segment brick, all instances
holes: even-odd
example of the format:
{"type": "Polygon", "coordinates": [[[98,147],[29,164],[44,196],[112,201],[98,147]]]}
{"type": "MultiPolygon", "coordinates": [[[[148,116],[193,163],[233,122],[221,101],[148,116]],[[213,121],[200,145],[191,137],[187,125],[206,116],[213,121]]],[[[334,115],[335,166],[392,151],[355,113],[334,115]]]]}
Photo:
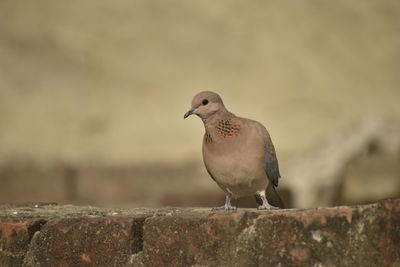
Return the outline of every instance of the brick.
{"type": "Polygon", "coordinates": [[[133,256],[142,250],[142,225],[145,218],[117,217],[98,217],[94,218],[86,217],[81,217],[77,218],[63,218],[50,220],[33,238],[24,262],[28,266],[122,266],[127,265],[133,256]]]}
{"type": "Polygon", "coordinates": [[[41,220],[13,221],[13,220],[0,219],[0,266],[21,266],[33,234],[40,229],[45,222],[41,220]]]}
{"type": "Polygon", "coordinates": [[[147,218],[144,228],[144,262],[146,266],[310,266],[394,266],[400,263],[400,218],[399,214],[400,200],[393,200],[365,206],[299,210],[290,210],[259,212],[244,211],[228,212],[220,212],[208,214],[184,214],[173,216],[147,218]]]}
{"type": "Polygon", "coordinates": [[[116,209],[70,206],[53,206],[33,207],[23,206],[13,207],[0,205],[0,266],[174,266],[384,266],[400,266],[400,199],[383,201],[367,205],[299,210],[258,211],[254,209],[242,209],[232,212],[220,211],[216,212],[203,208],[116,209]]]}

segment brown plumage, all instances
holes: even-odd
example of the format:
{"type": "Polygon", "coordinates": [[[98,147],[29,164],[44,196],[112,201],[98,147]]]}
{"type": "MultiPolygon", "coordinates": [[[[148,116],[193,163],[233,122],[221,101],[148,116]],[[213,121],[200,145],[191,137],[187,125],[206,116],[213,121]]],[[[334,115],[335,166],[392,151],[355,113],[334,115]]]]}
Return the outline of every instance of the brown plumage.
{"type": "Polygon", "coordinates": [[[268,132],[263,125],[256,121],[238,117],[226,109],[220,96],[214,92],[204,91],[196,95],[192,101],[192,108],[184,115],[184,119],[194,113],[201,118],[205,127],[202,150],[204,163],[209,174],[218,185],[226,193],[226,204],[221,208],[230,209],[236,209],[230,204],[231,198],[237,198],[250,195],[255,195],[258,203],[260,204],[259,209],[268,209],[276,207],[284,208],[284,204],[275,190],[280,176],[278,162],[276,156],[275,150],[268,132]]]}

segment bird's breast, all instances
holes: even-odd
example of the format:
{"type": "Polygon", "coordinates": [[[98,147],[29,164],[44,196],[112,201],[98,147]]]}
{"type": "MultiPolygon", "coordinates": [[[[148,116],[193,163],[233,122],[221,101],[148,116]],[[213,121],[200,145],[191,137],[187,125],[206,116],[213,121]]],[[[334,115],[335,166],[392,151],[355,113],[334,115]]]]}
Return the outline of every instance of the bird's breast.
{"type": "Polygon", "coordinates": [[[209,133],[205,135],[203,143],[203,159],[207,169],[221,188],[224,190],[228,189],[238,197],[249,192],[253,192],[257,188],[262,188],[267,181],[265,171],[262,167],[262,162],[264,158],[263,149],[263,145],[261,141],[246,133],[246,128],[241,128],[240,133],[234,136],[228,137],[219,136],[215,131],[213,134],[209,133]]]}

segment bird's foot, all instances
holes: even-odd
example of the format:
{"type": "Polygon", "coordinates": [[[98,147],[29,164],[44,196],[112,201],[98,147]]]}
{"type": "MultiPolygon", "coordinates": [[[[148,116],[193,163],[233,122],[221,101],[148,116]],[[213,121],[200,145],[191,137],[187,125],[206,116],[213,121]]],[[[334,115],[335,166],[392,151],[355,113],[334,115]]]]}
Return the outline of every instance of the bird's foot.
{"type": "Polygon", "coordinates": [[[260,210],[277,210],[281,208],[277,207],[276,207],[268,204],[268,205],[263,204],[263,205],[258,206],[257,209],[260,210]]]}
{"type": "Polygon", "coordinates": [[[235,210],[237,209],[236,207],[231,205],[231,196],[227,194],[226,195],[226,199],[225,204],[224,206],[212,208],[212,210],[227,210],[227,211],[231,210],[235,210]]]}
{"type": "Polygon", "coordinates": [[[226,205],[224,206],[225,210],[229,210],[227,211],[231,210],[235,210],[238,208],[236,206],[226,205]]]}
{"type": "Polygon", "coordinates": [[[232,210],[236,210],[237,208],[237,207],[229,205],[223,205],[225,206],[215,207],[211,209],[214,210],[228,210],[226,211],[232,210]]]}

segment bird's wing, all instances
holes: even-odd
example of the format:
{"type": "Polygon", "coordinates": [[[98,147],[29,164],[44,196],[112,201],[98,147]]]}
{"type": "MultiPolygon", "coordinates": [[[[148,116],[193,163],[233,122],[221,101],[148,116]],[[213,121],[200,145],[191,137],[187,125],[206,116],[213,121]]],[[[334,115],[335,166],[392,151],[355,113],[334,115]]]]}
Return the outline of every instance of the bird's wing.
{"type": "Polygon", "coordinates": [[[278,186],[278,180],[280,177],[279,166],[278,161],[276,155],[275,149],[272,142],[270,137],[267,131],[266,130],[265,140],[265,144],[264,148],[265,152],[265,170],[267,174],[268,179],[272,182],[274,186],[278,186]]]}

